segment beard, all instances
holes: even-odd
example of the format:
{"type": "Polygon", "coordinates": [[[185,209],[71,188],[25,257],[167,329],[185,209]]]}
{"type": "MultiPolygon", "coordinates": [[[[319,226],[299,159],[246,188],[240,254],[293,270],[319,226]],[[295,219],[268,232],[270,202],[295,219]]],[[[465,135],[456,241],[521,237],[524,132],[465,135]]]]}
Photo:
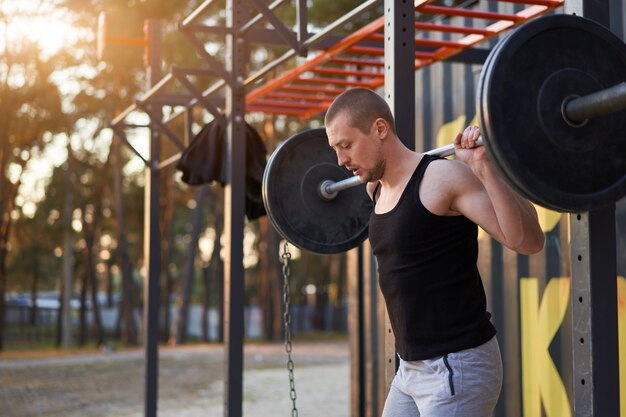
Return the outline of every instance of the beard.
{"type": "Polygon", "coordinates": [[[364,170],[364,172],[361,176],[361,180],[365,183],[370,182],[374,182],[380,180],[383,176],[385,169],[385,160],[379,159],[372,169],[364,170]]]}

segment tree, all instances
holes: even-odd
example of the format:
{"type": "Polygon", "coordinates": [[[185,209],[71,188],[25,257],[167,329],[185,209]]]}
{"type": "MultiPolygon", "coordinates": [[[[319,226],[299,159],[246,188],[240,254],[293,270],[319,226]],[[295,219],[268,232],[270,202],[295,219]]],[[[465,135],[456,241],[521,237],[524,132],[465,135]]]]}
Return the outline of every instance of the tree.
{"type": "MultiPolygon", "coordinates": [[[[83,293],[90,287],[93,298],[97,292],[93,265],[99,265],[98,236],[111,236],[115,243],[107,263],[117,262],[122,279],[122,294],[126,343],[136,343],[137,337],[132,312],[140,302],[135,276],[142,260],[141,251],[143,201],[140,194],[141,178],[124,172],[131,154],[118,137],[110,141],[107,123],[133,103],[138,94],[147,89],[142,50],[128,46],[110,45],[115,51],[105,63],[97,59],[93,37],[98,11],[108,11],[109,35],[141,38],[145,18],[160,18],[164,20],[164,69],[173,63],[189,67],[206,67],[182,34],[175,30],[177,24],[204,0],[147,0],[132,2],[125,0],[56,0],[48,3],[65,12],[74,25],[88,33],[76,40],[67,51],[45,58],[29,45],[9,42],[10,50],[0,58],[0,89],[0,168],[2,175],[0,190],[0,293],[4,294],[6,283],[5,262],[12,221],[22,220],[18,198],[21,176],[28,161],[49,143],[57,132],[64,132],[69,142],[72,135],[79,135],[80,141],[70,142],[71,153],[75,156],[76,197],[72,208],[81,213],[83,246],[76,246],[78,236],[72,236],[73,249],[82,251],[72,268],[80,267],[84,278],[83,293]],[[58,85],[70,79],[74,88],[60,92],[58,85]],[[104,147],[78,145],[85,141],[105,143],[104,147]],[[93,171],[84,164],[94,164],[93,171]]],[[[170,207],[163,212],[162,235],[176,237],[189,233],[174,213],[179,202],[187,193],[176,180],[167,181],[162,207],[170,207]]],[[[309,14],[312,22],[320,28],[360,3],[356,1],[324,1],[315,2],[309,14]]],[[[39,201],[33,222],[49,224],[52,212],[60,214],[53,223],[57,240],[62,238],[59,219],[62,212],[62,197],[68,196],[69,189],[58,181],[48,192],[56,191],[55,208],[46,201],[39,201]]],[[[275,330],[280,324],[279,309],[280,285],[274,285],[277,278],[271,272],[261,279],[260,285],[268,285],[271,295],[266,309],[275,330]]],[[[217,273],[217,284],[221,283],[220,243],[222,206],[209,210],[213,217],[217,236],[211,261],[204,270],[217,273]]],[[[279,273],[280,265],[276,264],[276,234],[266,222],[262,228],[268,231],[266,257],[261,263],[279,273]]],[[[179,247],[164,248],[163,265],[164,275],[169,272],[168,264],[181,261],[184,255],[179,247]]],[[[37,267],[31,271],[33,288],[51,281],[53,273],[37,267]]],[[[46,241],[46,264],[54,265],[53,272],[60,269],[58,257],[49,254],[58,248],[46,241]]],[[[189,281],[194,264],[194,242],[184,270],[189,281]]],[[[172,277],[162,277],[166,311],[172,277]]],[[[292,5],[284,8],[289,26],[295,22],[292,5]]],[[[22,239],[16,249],[36,248],[35,242],[22,239]]],[[[209,283],[205,282],[204,302],[205,312],[209,305],[209,283]]],[[[266,47],[270,56],[282,49],[266,47]]],[[[9,17],[0,14],[0,23],[7,24],[9,17]]],[[[209,43],[217,39],[218,35],[206,35],[209,43]]],[[[252,59],[251,68],[264,65],[252,59]]],[[[223,21],[223,14],[216,13],[217,21],[223,21]]],[[[221,2],[215,2],[214,8],[222,8],[221,2]]],[[[252,44],[253,50],[266,48],[252,44]]],[[[57,171],[52,181],[57,181],[60,175],[57,171]]],[[[259,11],[251,4],[250,8],[255,14],[259,11]]],[[[287,130],[274,134],[286,136],[287,130]]],[[[287,120],[290,131],[292,118],[287,120]]],[[[5,310],[0,303],[0,315],[5,310]]]]}
{"type": "MultiPolygon", "coordinates": [[[[6,264],[10,236],[12,224],[21,214],[16,202],[24,171],[33,154],[39,152],[50,138],[46,133],[67,132],[70,121],[62,111],[61,94],[52,77],[54,72],[61,66],[67,65],[70,61],[67,55],[60,54],[45,58],[41,56],[38,45],[26,39],[17,40],[8,38],[8,30],[3,30],[4,37],[3,41],[4,49],[0,55],[0,139],[0,322],[0,349],[3,349],[4,317],[4,297],[7,283],[6,264]]],[[[6,28],[10,23],[10,18],[0,9],[0,26],[6,28]]]]}
{"type": "Polygon", "coordinates": [[[195,199],[195,206],[192,211],[192,217],[190,227],[189,238],[180,283],[180,290],[177,297],[177,319],[172,330],[173,341],[177,344],[185,343],[187,337],[187,333],[189,310],[195,277],[195,262],[198,249],[198,244],[201,231],[205,202],[208,191],[208,185],[204,185],[196,188],[195,199]]]}
{"type": "MultiPolygon", "coordinates": [[[[106,174],[109,169],[110,153],[104,164],[99,163],[93,158],[81,164],[80,171],[82,172],[77,189],[77,194],[80,201],[79,205],[81,214],[82,235],[84,243],[83,248],[83,282],[82,295],[90,290],[93,319],[93,327],[94,336],[97,346],[105,345],[105,336],[101,318],[98,297],[97,264],[100,258],[97,249],[98,238],[101,234],[103,215],[103,198],[106,185],[106,174]]],[[[84,310],[87,303],[83,301],[81,306],[84,310]]]]}

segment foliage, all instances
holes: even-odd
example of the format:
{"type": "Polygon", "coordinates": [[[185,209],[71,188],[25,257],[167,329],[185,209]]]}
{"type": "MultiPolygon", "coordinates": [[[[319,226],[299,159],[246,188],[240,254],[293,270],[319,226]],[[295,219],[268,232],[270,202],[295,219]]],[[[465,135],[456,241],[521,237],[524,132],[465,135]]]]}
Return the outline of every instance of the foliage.
{"type": "MultiPolygon", "coordinates": [[[[144,22],[149,17],[163,20],[163,73],[167,72],[171,66],[204,68],[208,66],[176,27],[203,0],[51,0],[55,13],[60,11],[80,35],[52,55],[46,55],[35,42],[13,43],[0,59],[0,217],[13,227],[6,262],[0,255],[0,280],[4,279],[3,266],[7,266],[6,290],[29,291],[37,278],[38,289],[58,289],[64,231],[61,224],[64,196],[74,192],[74,251],[80,255],[85,249],[84,222],[93,222],[97,271],[112,271],[119,292],[120,257],[116,224],[122,215],[126,225],[128,246],[136,287],[141,285],[139,277],[143,263],[144,181],[143,167],[128,147],[123,147],[122,166],[111,165],[109,157],[112,135],[107,123],[135,102],[140,93],[149,89],[143,48],[109,42],[105,61],[96,55],[96,23],[101,10],[107,13],[107,35],[143,39],[144,22]],[[41,184],[46,196],[29,197],[27,188],[19,188],[31,162],[45,161],[49,151],[66,152],[63,144],[70,141],[71,187],[67,183],[66,165],[55,164],[41,184]],[[114,207],[113,169],[123,169],[124,214],[116,213],[114,207]]],[[[177,289],[190,233],[190,216],[194,202],[194,189],[181,183],[173,169],[162,170],[162,179],[175,177],[163,191],[162,214],[170,203],[172,208],[170,230],[164,237],[171,248],[165,266],[176,282],[164,288],[177,289]]],[[[296,301],[306,302],[301,288],[312,282],[321,289],[336,284],[337,276],[330,277],[331,261],[316,262],[314,255],[303,254],[301,260],[295,262],[292,288],[296,301]]],[[[362,2],[349,0],[316,0],[309,3],[309,18],[313,28],[325,26],[362,2]]],[[[296,120],[283,117],[251,121],[266,139],[270,151],[283,139],[309,125],[296,120]]],[[[284,51],[284,47],[252,44],[250,68],[259,68],[284,51]]],[[[262,283],[257,279],[259,264],[246,270],[247,293],[251,301],[263,302],[259,296],[262,283]]],[[[128,130],[129,140],[142,151],[147,140],[146,129],[128,130]]],[[[277,10],[283,21],[292,29],[295,24],[294,2],[277,10]]],[[[217,215],[212,204],[207,204],[203,213],[204,227],[210,229],[217,215]]],[[[224,24],[223,2],[215,1],[211,23],[224,24]]],[[[223,42],[223,35],[199,34],[197,38],[208,45],[223,42]]],[[[163,157],[172,155],[179,150],[163,137],[163,157]]],[[[192,300],[199,303],[203,296],[198,272],[192,300]]],[[[219,304],[221,294],[215,294],[218,283],[211,281],[211,305],[219,304]]],[[[75,256],[75,269],[80,275],[86,266],[82,256],[75,256]]],[[[198,129],[208,116],[196,112],[194,130],[198,129]]],[[[214,56],[223,62],[224,47],[216,47],[214,56]]],[[[257,235],[253,247],[259,243],[257,224],[251,221],[250,230],[257,235]]],[[[184,127],[181,122],[170,125],[181,137],[184,127]]],[[[146,123],[146,116],[132,115],[131,122],[146,123]]],[[[204,87],[216,79],[194,80],[204,87]]],[[[210,275],[219,270],[215,265],[210,265],[210,275]]],[[[0,23],[12,17],[0,14],[0,23]]],[[[208,265],[197,261],[197,270],[208,265]]],[[[101,291],[110,285],[101,280],[101,291]]],[[[255,14],[259,11],[251,5],[250,11],[255,14]]],[[[178,85],[173,91],[184,92],[178,85]]]]}

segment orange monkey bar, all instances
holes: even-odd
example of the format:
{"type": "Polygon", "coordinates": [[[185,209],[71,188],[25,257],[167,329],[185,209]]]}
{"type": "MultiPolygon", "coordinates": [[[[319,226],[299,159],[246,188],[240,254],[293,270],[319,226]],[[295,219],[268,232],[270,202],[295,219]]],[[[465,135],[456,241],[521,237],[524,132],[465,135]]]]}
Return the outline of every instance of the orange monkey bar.
{"type": "MultiPolygon", "coordinates": [[[[289,115],[304,118],[311,117],[325,110],[336,96],[352,85],[375,89],[384,84],[384,17],[380,17],[298,66],[271,80],[246,95],[247,111],[289,115]]],[[[414,45],[420,49],[415,52],[415,68],[417,69],[448,58],[525,22],[563,5],[564,0],[493,0],[502,3],[514,3],[524,5],[523,9],[513,14],[497,13],[474,9],[435,6],[426,1],[416,6],[415,11],[420,15],[420,21],[415,22],[416,37],[414,45]],[[474,25],[485,21],[480,27],[469,27],[439,23],[442,17],[461,17],[474,19],[474,25]],[[431,34],[437,32],[463,36],[455,40],[440,40],[431,34]]]]}

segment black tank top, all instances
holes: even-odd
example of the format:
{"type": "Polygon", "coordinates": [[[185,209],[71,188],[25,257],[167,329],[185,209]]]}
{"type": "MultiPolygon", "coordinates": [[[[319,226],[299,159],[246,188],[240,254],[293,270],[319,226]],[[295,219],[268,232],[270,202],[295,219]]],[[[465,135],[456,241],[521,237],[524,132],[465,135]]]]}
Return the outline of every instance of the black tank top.
{"type": "Polygon", "coordinates": [[[486,310],[486,297],[477,265],[478,247],[477,237],[478,229],[477,225],[463,216],[437,216],[423,206],[419,197],[419,187],[427,166],[435,157],[424,155],[408,183],[396,206],[388,213],[376,214],[373,209],[369,224],[369,238],[378,264],[379,284],[385,300],[395,338],[396,350],[401,358],[408,361],[426,359],[481,345],[493,337],[496,331],[490,321],[491,316],[486,310]]]}

